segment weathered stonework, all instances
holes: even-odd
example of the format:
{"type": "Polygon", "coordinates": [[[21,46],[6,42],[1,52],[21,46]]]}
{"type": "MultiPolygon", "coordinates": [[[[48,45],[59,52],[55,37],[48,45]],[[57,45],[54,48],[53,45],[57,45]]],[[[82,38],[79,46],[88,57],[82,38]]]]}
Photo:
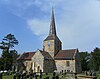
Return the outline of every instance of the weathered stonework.
{"type": "Polygon", "coordinates": [[[39,72],[41,69],[43,73],[43,64],[44,58],[40,51],[37,51],[33,57],[32,58],[32,62],[34,62],[34,64],[32,68],[34,72],[39,72]]]}
{"type": "Polygon", "coordinates": [[[58,73],[59,72],[63,71],[61,70],[66,71],[64,70],[68,71],[69,70],[71,72],[75,72],[75,60],[55,60],[56,65],[58,73]],[[70,66],[68,67],[66,62],[69,61],[70,62],[70,66]]]}
{"type": "Polygon", "coordinates": [[[49,34],[45,40],[43,42],[43,50],[37,50],[37,51],[33,53],[32,52],[30,53],[26,53],[25,55],[25,53],[17,59],[19,60],[23,60],[22,62],[26,68],[26,69],[29,73],[30,70],[33,70],[33,72],[39,72],[41,70],[43,72],[55,72],[53,71],[61,72],[62,70],[65,71],[65,70],[69,72],[79,72],[77,73],[81,72],[80,55],[79,57],[78,49],[72,49],[66,50],[62,50],[62,43],[57,36],[56,31],[55,23],[54,14],[53,10],[52,9],[52,14],[50,28],[49,34]]]}
{"type": "Polygon", "coordinates": [[[33,62],[28,60],[26,61],[24,61],[24,65],[26,66],[26,71],[30,71],[31,67],[31,65],[33,62]]]}
{"type": "Polygon", "coordinates": [[[53,58],[54,56],[55,49],[54,51],[55,47],[54,43],[55,45],[54,40],[47,40],[49,41],[44,41],[43,45],[44,47],[44,51],[49,52],[49,53],[53,58]],[[50,44],[50,45],[47,44],[51,43],[50,44]]]}

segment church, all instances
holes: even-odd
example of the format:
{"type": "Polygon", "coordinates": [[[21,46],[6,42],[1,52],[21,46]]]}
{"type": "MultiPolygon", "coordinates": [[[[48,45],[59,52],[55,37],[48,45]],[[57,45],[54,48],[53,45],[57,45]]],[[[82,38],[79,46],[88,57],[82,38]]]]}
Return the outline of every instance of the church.
{"type": "Polygon", "coordinates": [[[81,69],[80,58],[78,49],[72,49],[62,50],[62,43],[60,39],[58,37],[56,31],[56,27],[55,23],[54,12],[52,8],[52,13],[50,27],[49,33],[47,37],[47,39],[46,37],[43,41],[43,49],[41,50],[38,49],[37,51],[33,52],[25,52],[17,58],[18,63],[19,65],[18,69],[21,70],[25,70],[29,72],[31,70],[33,70],[33,72],[39,72],[41,70],[43,72],[52,72],[56,71],[57,72],[61,72],[62,70],[64,71],[71,72],[75,72],[80,73],[81,71],[81,69]]]}

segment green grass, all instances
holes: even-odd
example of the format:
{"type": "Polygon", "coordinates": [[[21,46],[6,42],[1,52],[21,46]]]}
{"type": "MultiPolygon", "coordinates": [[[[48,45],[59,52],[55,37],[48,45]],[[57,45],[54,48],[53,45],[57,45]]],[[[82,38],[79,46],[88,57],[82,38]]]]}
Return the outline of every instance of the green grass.
{"type": "MultiPolygon", "coordinates": [[[[44,77],[49,77],[49,79],[52,79],[52,74],[50,73],[47,75],[46,75],[43,73],[42,79],[46,78],[44,77]]],[[[2,77],[4,78],[2,79],[13,79],[13,75],[7,75],[9,76],[6,75],[2,77]]],[[[62,79],[66,79],[64,75],[63,74],[63,78],[59,78],[62,79]]],[[[39,77],[36,79],[41,79],[39,77]]],[[[57,74],[58,75],[61,77],[61,75],[57,74]]],[[[31,78],[26,78],[29,79],[31,78]]],[[[34,79],[34,78],[33,77],[33,79],[34,79]]]]}
{"type": "Polygon", "coordinates": [[[8,75],[10,76],[3,76],[3,79],[13,79],[13,75],[8,75]]]}
{"type": "Polygon", "coordinates": [[[100,79],[100,74],[97,74],[97,79],[100,79]]]}

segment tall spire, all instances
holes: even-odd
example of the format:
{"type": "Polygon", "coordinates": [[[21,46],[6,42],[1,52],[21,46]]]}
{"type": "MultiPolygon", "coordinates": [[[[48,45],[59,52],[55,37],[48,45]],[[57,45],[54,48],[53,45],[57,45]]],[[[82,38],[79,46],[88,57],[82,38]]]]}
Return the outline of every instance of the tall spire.
{"type": "Polygon", "coordinates": [[[51,19],[50,28],[49,35],[53,35],[56,36],[56,32],[55,21],[53,7],[52,9],[52,14],[51,19]]]}

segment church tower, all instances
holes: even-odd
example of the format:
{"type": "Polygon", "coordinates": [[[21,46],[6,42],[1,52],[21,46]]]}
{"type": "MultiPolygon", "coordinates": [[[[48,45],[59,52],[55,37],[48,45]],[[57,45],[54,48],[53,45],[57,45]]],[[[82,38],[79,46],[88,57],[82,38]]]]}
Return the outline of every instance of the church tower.
{"type": "Polygon", "coordinates": [[[50,27],[49,34],[45,40],[44,39],[43,46],[43,50],[47,52],[54,58],[54,57],[59,51],[60,50],[62,49],[62,44],[58,37],[57,38],[56,29],[55,23],[54,12],[52,8],[52,13],[50,27]]]}

